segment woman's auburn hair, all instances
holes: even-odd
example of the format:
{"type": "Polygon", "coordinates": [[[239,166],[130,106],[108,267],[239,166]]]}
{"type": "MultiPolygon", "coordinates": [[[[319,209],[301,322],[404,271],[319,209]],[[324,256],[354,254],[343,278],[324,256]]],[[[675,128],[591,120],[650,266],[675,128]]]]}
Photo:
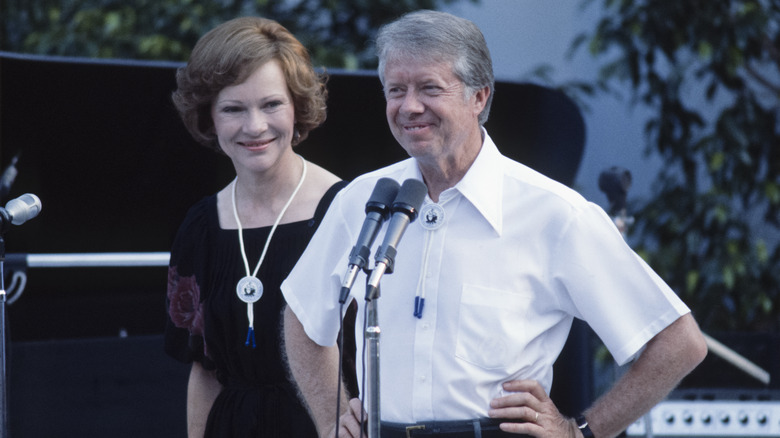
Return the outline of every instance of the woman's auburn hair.
{"type": "Polygon", "coordinates": [[[294,105],[296,135],[292,142],[294,146],[305,139],[309,132],[326,120],[327,78],[325,74],[318,74],[313,68],[308,51],[288,30],[275,21],[259,17],[241,17],[226,22],[203,35],[196,44],[186,65],[178,69],[176,74],[177,88],[172,95],[172,99],[186,128],[197,142],[220,151],[211,115],[211,107],[219,92],[226,87],[242,83],[260,66],[273,60],[279,62],[294,105]]]}

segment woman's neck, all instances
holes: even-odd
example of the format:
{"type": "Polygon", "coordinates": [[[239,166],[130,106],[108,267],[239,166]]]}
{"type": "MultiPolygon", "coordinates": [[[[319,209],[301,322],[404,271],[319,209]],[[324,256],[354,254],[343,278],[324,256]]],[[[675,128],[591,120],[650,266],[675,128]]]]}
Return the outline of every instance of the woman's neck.
{"type": "Polygon", "coordinates": [[[246,172],[238,174],[230,190],[235,190],[235,204],[242,227],[257,227],[271,225],[277,220],[278,216],[291,197],[300,182],[303,168],[302,158],[294,154],[290,154],[290,158],[282,161],[276,166],[263,173],[250,173],[246,172]]]}

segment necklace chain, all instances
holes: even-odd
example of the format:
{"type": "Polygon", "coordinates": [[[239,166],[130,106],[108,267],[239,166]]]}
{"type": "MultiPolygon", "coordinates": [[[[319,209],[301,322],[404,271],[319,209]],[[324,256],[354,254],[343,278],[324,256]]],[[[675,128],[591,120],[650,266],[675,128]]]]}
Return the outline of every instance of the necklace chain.
{"type": "Polygon", "coordinates": [[[283,216],[290,205],[303,184],[307,171],[307,164],[304,158],[300,156],[302,163],[302,171],[300,179],[292,194],[276,219],[269,233],[259,260],[253,272],[250,273],[250,268],[244,245],[242,225],[238,214],[236,200],[236,192],[237,178],[233,181],[232,194],[232,205],[234,217],[237,224],[240,247],[247,275],[255,278],[257,274],[266,254],[272,237],[283,216]]]}
{"type": "Polygon", "coordinates": [[[232,190],[232,205],[234,217],[237,224],[240,247],[243,260],[247,275],[238,281],[236,291],[240,299],[247,303],[247,316],[249,324],[245,345],[255,348],[256,346],[254,332],[254,320],[253,303],[261,298],[263,291],[263,287],[262,283],[256,276],[268,250],[271,239],[282,218],[298,192],[302,186],[306,176],[307,170],[307,164],[304,158],[299,156],[302,162],[302,171],[300,179],[296,187],[287,202],[281,210],[272,227],[267,238],[259,260],[254,272],[250,273],[249,264],[244,245],[243,236],[243,231],[237,209],[236,200],[236,194],[237,178],[234,180],[232,190]]]}

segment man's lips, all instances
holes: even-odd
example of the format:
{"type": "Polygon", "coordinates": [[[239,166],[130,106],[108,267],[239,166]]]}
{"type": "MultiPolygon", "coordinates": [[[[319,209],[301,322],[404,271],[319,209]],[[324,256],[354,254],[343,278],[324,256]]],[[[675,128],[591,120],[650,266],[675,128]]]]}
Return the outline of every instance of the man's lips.
{"type": "Polygon", "coordinates": [[[406,124],[402,125],[404,131],[411,132],[418,131],[429,127],[430,125],[431,124],[419,123],[416,123],[412,124],[406,124]]]}

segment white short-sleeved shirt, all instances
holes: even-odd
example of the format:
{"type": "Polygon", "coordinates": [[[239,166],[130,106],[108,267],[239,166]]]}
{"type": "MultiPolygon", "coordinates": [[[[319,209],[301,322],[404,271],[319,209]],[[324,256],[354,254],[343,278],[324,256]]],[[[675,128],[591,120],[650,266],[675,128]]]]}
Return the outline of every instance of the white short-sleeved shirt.
{"type": "MultiPolygon", "coordinates": [[[[394,422],[441,421],[486,417],[490,401],[500,394],[502,382],[515,379],[538,379],[549,393],[552,380],[552,367],[567,338],[573,318],[582,318],[591,326],[620,364],[632,359],[653,336],[689,310],[674,293],[627,245],[605,212],[569,188],[501,155],[486,132],[479,155],[461,182],[441,194],[438,204],[444,211],[443,225],[434,230],[425,229],[422,216],[409,225],[399,245],[393,273],[384,275],[377,304],[380,329],[380,386],[381,420],[394,422]],[[422,318],[413,316],[415,296],[426,297],[422,318]]],[[[400,183],[409,178],[423,179],[414,158],[358,177],[338,194],[306,251],[282,287],[283,295],[313,341],[321,345],[334,345],[339,327],[339,294],[350,251],[365,220],[365,204],[379,177],[391,177],[400,183]]],[[[362,340],[365,274],[360,274],[351,292],[360,305],[356,329],[359,352],[362,340]]],[[[380,244],[385,231],[380,231],[371,258],[380,244]]],[[[358,357],[358,373],[363,369],[362,358],[358,357]]],[[[427,196],[423,208],[433,202],[427,196]]]]}

